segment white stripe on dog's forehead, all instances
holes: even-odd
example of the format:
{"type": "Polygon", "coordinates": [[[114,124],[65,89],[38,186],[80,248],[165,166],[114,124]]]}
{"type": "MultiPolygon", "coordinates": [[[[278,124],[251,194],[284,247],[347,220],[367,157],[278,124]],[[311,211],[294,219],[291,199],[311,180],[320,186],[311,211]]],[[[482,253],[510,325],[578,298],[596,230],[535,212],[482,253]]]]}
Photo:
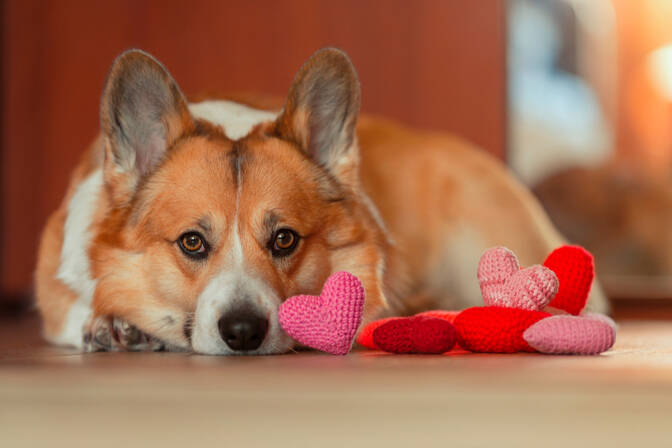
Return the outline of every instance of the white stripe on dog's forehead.
{"type": "Polygon", "coordinates": [[[231,268],[243,271],[245,264],[241,238],[240,237],[240,232],[238,220],[237,215],[232,227],[231,238],[231,248],[229,253],[230,255],[231,268]]]}
{"type": "Polygon", "coordinates": [[[189,110],[195,117],[209,121],[217,125],[221,126],[229,139],[236,140],[240,139],[248,135],[255,126],[266,121],[274,121],[280,113],[255,109],[235,102],[218,100],[189,104],[189,110]]]}
{"type": "Polygon", "coordinates": [[[243,270],[244,266],[244,256],[240,234],[240,225],[239,221],[240,205],[242,193],[242,170],[239,166],[235,173],[236,179],[236,191],[235,212],[232,230],[232,245],[231,247],[232,261],[237,269],[243,270]]]}

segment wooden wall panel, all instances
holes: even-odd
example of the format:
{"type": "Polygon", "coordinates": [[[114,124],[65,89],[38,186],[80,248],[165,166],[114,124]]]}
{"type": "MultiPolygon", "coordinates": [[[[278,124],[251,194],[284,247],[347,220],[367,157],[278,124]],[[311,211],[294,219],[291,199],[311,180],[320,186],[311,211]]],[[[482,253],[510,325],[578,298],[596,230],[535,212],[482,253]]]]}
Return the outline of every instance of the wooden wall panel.
{"type": "Polygon", "coordinates": [[[505,119],[504,0],[424,0],[262,1],[238,2],[216,1],[102,1],[80,0],[47,1],[7,0],[3,3],[2,52],[2,128],[1,165],[3,210],[0,268],[0,284],[5,294],[23,295],[29,291],[39,231],[49,213],[59,204],[71,170],[82,151],[98,131],[98,98],[108,68],[116,54],[129,47],[142,47],[162,60],[189,96],[210,92],[253,91],[284,95],[298,66],[315,50],[326,45],[340,46],[350,54],[361,75],[364,112],[383,114],[420,127],[457,132],[497,155],[503,155],[505,142],[505,119]]]}

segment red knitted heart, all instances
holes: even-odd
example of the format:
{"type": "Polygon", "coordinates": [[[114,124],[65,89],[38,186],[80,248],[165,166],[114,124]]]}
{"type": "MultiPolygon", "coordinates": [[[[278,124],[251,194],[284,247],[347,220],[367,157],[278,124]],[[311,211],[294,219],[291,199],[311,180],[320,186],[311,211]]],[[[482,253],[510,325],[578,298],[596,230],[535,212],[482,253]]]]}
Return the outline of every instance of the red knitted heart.
{"type": "Polygon", "coordinates": [[[489,307],[475,307],[464,310],[457,317],[453,323],[457,331],[458,341],[461,347],[474,352],[497,353],[513,353],[521,351],[532,352],[536,351],[523,339],[523,334],[532,324],[552,315],[547,312],[501,307],[487,306],[489,307]]]}
{"type": "Polygon", "coordinates": [[[392,320],[397,319],[396,317],[390,317],[370,322],[364,326],[358,335],[356,339],[356,343],[361,345],[369,349],[374,350],[379,350],[379,348],[375,343],[373,339],[373,333],[377,328],[383,324],[392,320]]]}
{"type": "MultiPolygon", "coordinates": [[[[361,345],[369,349],[376,350],[380,349],[375,343],[373,339],[373,332],[379,327],[385,323],[399,318],[391,317],[370,322],[363,327],[358,336],[356,342],[361,345]]],[[[461,312],[457,311],[432,310],[417,314],[415,316],[438,318],[445,320],[452,323],[456,317],[461,312]]]]}
{"type": "Polygon", "coordinates": [[[391,319],[376,328],[373,332],[373,343],[380,349],[391,353],[406,354],[410,353],[421,354],[439,354],[444,353],[452,349],[456,341],[455,327],[446,319],[421,316],[391,319]]]}
{"type": "Polygon", "coordinates": [[[594,276],[594,263],[593,256],[582,247],[565,245],[560,247],[549,254],[543,265],[554,271],[559,281],[559,288],[555,297],[548,306],[564,310],[578,316],[585,306],[594,276]]]}

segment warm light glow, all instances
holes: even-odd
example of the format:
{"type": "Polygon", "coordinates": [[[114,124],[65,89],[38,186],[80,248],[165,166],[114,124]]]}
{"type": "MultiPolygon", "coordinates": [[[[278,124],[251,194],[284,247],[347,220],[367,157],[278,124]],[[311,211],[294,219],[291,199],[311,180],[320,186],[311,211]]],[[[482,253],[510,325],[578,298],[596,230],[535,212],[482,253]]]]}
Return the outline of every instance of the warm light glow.
{"type": "Polygon", "coordinates": [[[655,50],[648,55],[647,62],[647,71],[656,90],[668,101],[672,102],[672,44],[668,44],[655,50]]]}

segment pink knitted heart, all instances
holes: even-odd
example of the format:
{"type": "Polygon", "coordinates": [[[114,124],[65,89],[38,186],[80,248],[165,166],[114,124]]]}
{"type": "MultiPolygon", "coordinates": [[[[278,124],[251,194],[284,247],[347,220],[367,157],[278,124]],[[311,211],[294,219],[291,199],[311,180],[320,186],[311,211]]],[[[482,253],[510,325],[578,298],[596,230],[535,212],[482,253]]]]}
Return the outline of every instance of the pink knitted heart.
{"type": "Polygon", "coordinates": [[[486,306],[494,305],[506,301],[506,294],[503,289],[504,284],[512,275],[520,270],[519,263],[514,253],[505,247],[494,247],[486,251],[481,257],[478,266],[477,275],[482,294],[483,299],[486,306]]]}
{"type": "Polygon", "coordinates": [[[337,355],[344,355],[348,353],[352,345],[357,329],[361,323],[365,297],[364,289],[358,278],[347,272],[337,272],[329,277],[319,297],[307,295],[293,296],[280,305],[278,314],[280,323],[287,334],[300,343],[312,348],[337,355]]]}
{"type": "Polygon", "coordinates": [[[496,247],[485,252],[480,260],[477,274],[485,306],[499,306],[532,310],[541,310],[552,300],[558,289],[558,279],[554,272],[542,266],[536,265],[521,270],[515,254],[506,248],[496,247]]]}
{"type": "Polygon", "coordinates": [[[601,353],[611,348],[615,341],[616,326],[614,322],[606,316],[600,315],[575,316],[571,315],[556,315],[539,321],[532,325],[524,332],[523,337],[528,344],[539,352],[550,354],[579,354],[588,355],[601,353]]]}
{"type": "Polygon", "coordinates": [[[558,291],[559,283],[558,279],[554,272],[547,268],[539,265],[534,265],[514,273],[503,285],[504,299],[499,303],[494,303],[491,305],[510,307],[529,310],[541,310],[550,303],[553,298],[558,291]]]}

